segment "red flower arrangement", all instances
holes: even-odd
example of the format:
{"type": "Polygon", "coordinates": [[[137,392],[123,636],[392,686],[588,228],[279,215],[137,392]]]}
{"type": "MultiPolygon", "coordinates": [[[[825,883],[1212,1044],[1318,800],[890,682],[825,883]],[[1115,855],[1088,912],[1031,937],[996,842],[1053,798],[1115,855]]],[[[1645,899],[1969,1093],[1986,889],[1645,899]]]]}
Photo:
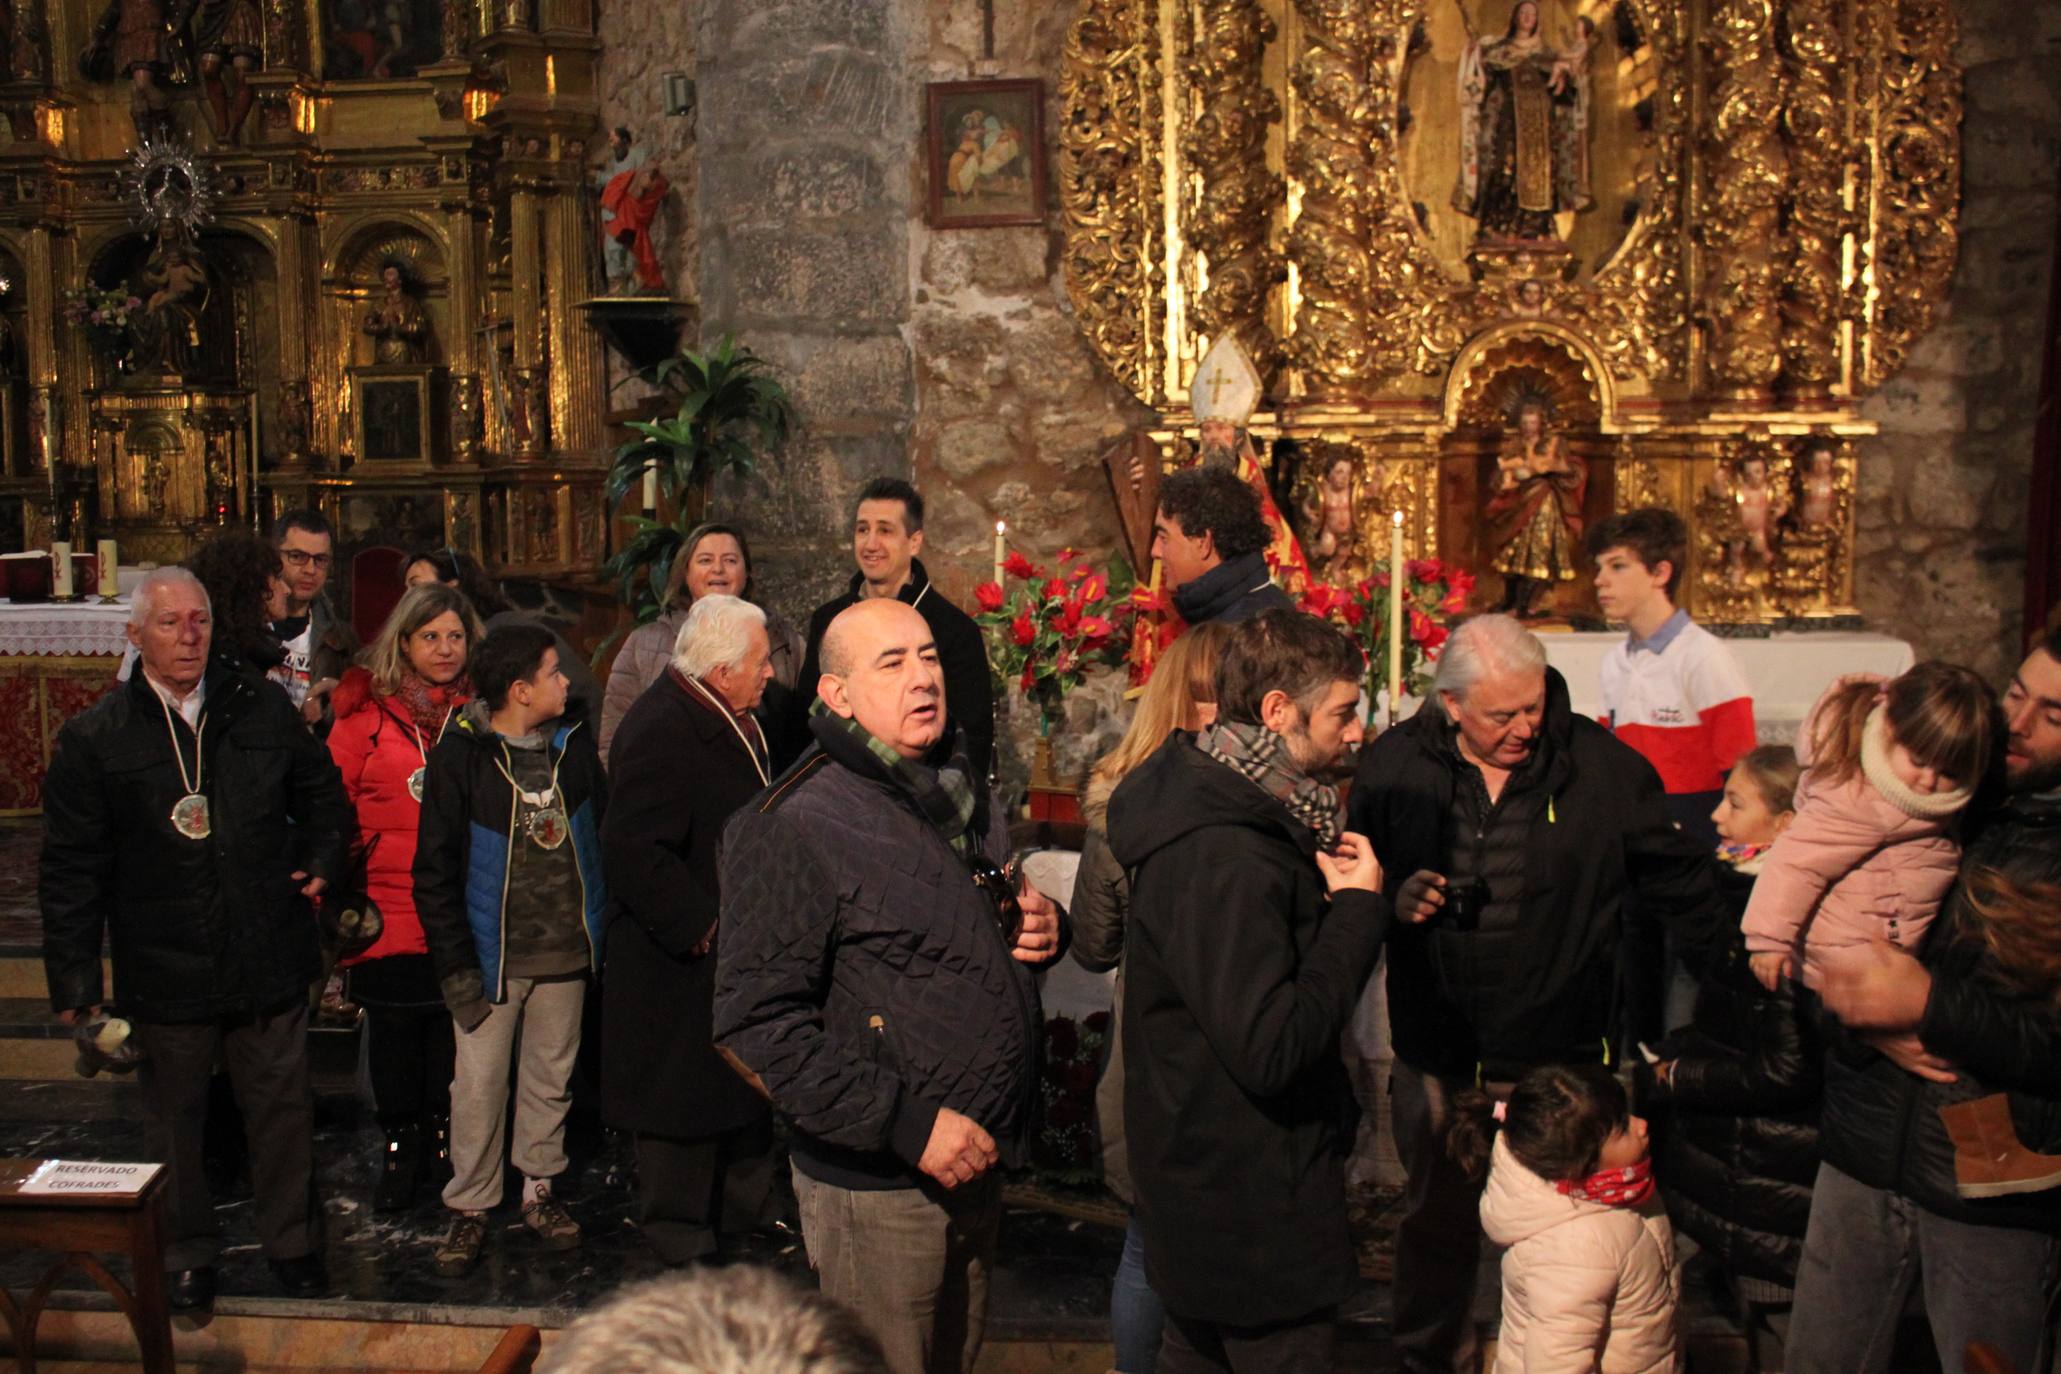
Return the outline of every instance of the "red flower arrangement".
{"type": "MultiPolygon", "coordinates": [[[[1432,559],[1404,562],[1402,672],[1407,693],[1422,698],[1429,690],[1432,666],[1450,633],[1439,618],[1461,612],[1476,583],[1472,574],[1432,559]]],[[[1372,575],[1346,587],[1312,583],[1300,601],[1302,611],[1338,622],[1359,641],[1368,662],[1367,694],[1370,705],[1380,699],[1388,664],[1391,576],[1384,563],[1372,575]]]]}
{"type": "MultiPolygon", "coordinates": [[[[1119,588],[1069,548],[1058,556],[1056,572],[1035,564],[1020,552],[1010,552],[1002,568],[1009,585],[989,581],[976,588],[977,621],[987,638],[990,664],[1001,692],[1013,684],[1040,710],[1040,734],[1049,734],[1068,692],[1081,684],[1090,669],[1122,663],[1127,646],[1131,620],[1127,587],[1119,588]]],[[[1128,582],[1128,573],[1119,569],[1119,577],[1128,582]]]]}

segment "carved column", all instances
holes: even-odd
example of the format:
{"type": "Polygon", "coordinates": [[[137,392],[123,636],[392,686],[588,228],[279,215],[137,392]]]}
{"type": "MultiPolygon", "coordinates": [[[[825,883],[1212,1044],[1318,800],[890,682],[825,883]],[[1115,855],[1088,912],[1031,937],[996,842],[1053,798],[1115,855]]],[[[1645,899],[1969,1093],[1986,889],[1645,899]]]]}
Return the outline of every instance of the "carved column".
{"type": "Polygon", "coordinates": [[[1181,211],[1184,240],[1206,260],[1207,284],[1194,306],[1194,327],[1213,338],[1228,334],[1238,339],[1268,382],[1279,365],[1279,347],[1265,319],[1269,292],[1286,275],[1282,257],[1268,245],[1272,218],[1286,198],[1283,179],[1267,169],[1266,146],[1270,127],[1281,119],[1280,99],[1265,84],[1262,58],[1277,29],[1256,0],[1199,0],[1182,8],[1182,21],[1191,39],[1186,67],[1191,123],[1181,145],[1190,176],[1181,211]]]}
{"type": "Polygon", "coordinates": [[[510,224],[510,306],[513,322],[513,375],[507,380],[517,421],[513,443],[518,457],[539,457],[548,445],[548,405],[538,405],[548,393],[543,315],[546,303],[543,260],[548,179],[532,168],[518,169],[512,181],[510,224]]]}
{"type": "Polygon", "coordinates": [[[1376,372],[1364,290],[1372,267],[1369,248],[1377,177],[1370,157],[1379,120],[1365,94],[1378,45],[1376,20],[1360,0],[1295,0],[1304,25],[1304,50],[1291,76],[1306,113],[1298,138],[1289,151],[1291,173],[1303,183],[1305,195],[1287,249],[1300,274],[1301,306],[1287,348],[1288,359],[1303,370],[1310,398],[1319,401],[1349,401],[1369,392],[1376,372]]]}
{"type": "Polygon", "coordinates": [[[1789,224],[1791,247],[1782,282],[1782,349],[1786,389],[1797,403],[1810,406],[1829,403],[1833,386],[1843,380],[1840,317],[1842,243],[1849,219],[1844,204],[1848,139],[1835,94],[1841,61],[1840,0],[1788,0],[1784,54],[1790,83],[1783,121],[1792,190],[1789,224]]]}
{"type": "Polygon", "coordinates": [[[548,213],[545,293],[548,307],[549,354],[554,363],[551,391],[556,447],[583,455],[598,451],[603,444],[603,369],[599,337],[574,307],[593,294],[593,247],[581,176],[585,152],[584,144],[569,144],[548,213]]]}
{"type": "Polygon", "coordinates": [[[1709,56],[1710,99],[1701,139],[1704,149],[1700,237],[1709,257],[1699,306],[1710,337],[1708,365],[1717,388],[1738,399],[1758,399],[1769,395],[1782,364],[1780,298],[1786,254],[1781,225],[1781,202],[1787,182],[1787,155],[1779,131],[1785,82],[1776,51],[1772,0],[1714,0],[1704,40],[1709,56]]]}

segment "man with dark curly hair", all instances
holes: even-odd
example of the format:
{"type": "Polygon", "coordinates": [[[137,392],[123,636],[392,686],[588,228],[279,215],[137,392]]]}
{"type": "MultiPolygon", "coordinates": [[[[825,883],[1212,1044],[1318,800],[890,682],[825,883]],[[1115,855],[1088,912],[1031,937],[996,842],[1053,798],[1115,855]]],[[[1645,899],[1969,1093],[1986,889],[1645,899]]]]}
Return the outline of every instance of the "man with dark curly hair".
{"type": "Polygon", "coordinates": [[[1294,608],[1289,596],[1273,584],[1263,553],[1271,540],[1257,495],[1232,472],[1211,467],[1196,467],[1172,474],[1160,486],[1152,555],[1159,560],[1177,612],[1189,625],[1218,620],[1234,624],[1274,608],[1294,608]]]}

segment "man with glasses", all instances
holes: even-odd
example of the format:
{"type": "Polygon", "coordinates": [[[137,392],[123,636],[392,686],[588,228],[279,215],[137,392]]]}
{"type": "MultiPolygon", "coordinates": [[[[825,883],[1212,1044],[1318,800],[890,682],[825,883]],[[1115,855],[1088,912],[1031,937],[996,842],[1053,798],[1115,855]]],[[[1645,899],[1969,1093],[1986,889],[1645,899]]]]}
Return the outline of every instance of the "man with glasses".
{"type": "Polygon", "coordinates": [[[317,510],[301,509],[281,515],[273,526],[274,541],[281,554],[288,593],[287,615],[272,626],[286,648],[284,687],[307,722],[325,734],[331,718],[329,697],[360,646],[349,626],[336,615],[324,592],[333,565],[335,540],[331,522],[317,510]]]}
{"type": "Polygon", "coordinates": [[[1037,1091],[1035,1068],[1042,1020],[1034,970],[1063,954],[1063,912],[1046,896],[1004,874],[1008,819],[966,762],[965,731],[948,728],[943,670],[933,632],[920,609],[893,598],[863,599],[831,620],[821,642],[820,704],[809,725],[815,747],[727,826],[722,854],[714,1029],[719,1048],[793,1124],[794,1179],[807,1249],[826,1294],[856,1310],[880,1340],[895,1374],[970,1370],[978,1353],[1001,1208],[997,1161],[1018,1162],[1037,1091]]]}

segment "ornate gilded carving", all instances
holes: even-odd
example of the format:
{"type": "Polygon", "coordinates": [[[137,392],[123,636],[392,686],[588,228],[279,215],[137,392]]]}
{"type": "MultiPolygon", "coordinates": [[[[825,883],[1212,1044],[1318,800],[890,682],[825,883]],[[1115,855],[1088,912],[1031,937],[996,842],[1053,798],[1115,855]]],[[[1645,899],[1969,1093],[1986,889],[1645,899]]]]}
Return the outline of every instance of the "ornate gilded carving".
{"type": "Polygon", "coordinates": [[[1368,305],[1375,263],[1371,238],[1379,193],[1373,163],[1380,123],[1368,85],[1381,28],[1394,20],[1392,5],[1351,0],[1295,0],[1305,39],[1291,75],[1304,115],[1288,155],[1289,171],[1303,191],[1300,211],[1288,236],[1288,255],[1298,268],[1301,299],[1287,347],[1288,358],[1301,370],[1305,393],[1318,402],[1342,402],[1370,397],[1377,370],[1368,305]]]}
{"type": "Polygon", "coordinates": [[[1181,222],[1188,249],[1201,257],[1206,281],[1194,305],[1194,329],[1213,338],[1228,334],[1238,339],[1265,379],[1278,366],[1279,348],[1266,320],[1269,292],[1285,275],[1285,264],[1269,242],[1272,219],[1285,202],[1285,182],[1267,166],[1266,147],[1270,127],[1281,119],[1280,99],[1265,83],[1261,59],[1277,28],[1256,0],[1194,0],[1179,11],[1192,42],[1185,68],[1190,120],[1181,148],[1191,172],[1183,197],[1181,222]]]}
{"type": "Polygon", "coordinates": [[[1863,386],[1873,388],[1897,369],[1913,341],[1930,327],[1936,305],[1944,299],[1957,253],[1956,213],[1960,190],[1961,71],[1953,56],[1956,28],[1947,0],[1908,0],[1900,4],[1855,4],[1854,10],[1860,89],[1869,94],[1869,156],[1864,197],[1874,234],[1864,246],[1872,271],[1856,275],[1855,315],[1866,323],[1866,338],[1858,373],[1863,386]]]}
{"type": "Polygon", "coordinates": [[[1782,123],[1790,171],[1789,240],[1781,294],[1781,343],[1787,393],[1801,402],[1822,403],[1841,379],[1840,308],[1841,246],[1850,221],[1844,203],[1848,143],[1835,92],[1842,51],[1839,0],[1792,0],[1785,6],[1783,55],[1788,75],[1788,93],[1782,123]]]}
{"type": "Polygon", "coordinates": [[[1164,348],[1153,332],[1164,320],[1165,271],[1159,255],[1163,199],[1159,184],[1160,60],[1153,0],[1086,0],[1068,33],[1060,89],[1067,113],[1060,130],[1058,192],[1067,227],[1066,268],[1068,291],[1078,321],[1103,362],[1136,395],[1152,404],[1164,399],[1167,385],[1159,367],[1164,348]]]}
{"type": "Polygon", "coordinates": [[[49,36],[45,20],[43,0],[8,0],[11,31],[6,58],[8,80],[24,83],[43,83],[49,76],[49,36]]]}
{"type": "Polygon", "coordinates": [[[1714,84],[1702,142],[1703,164],[1698,235],[1710,258],[1698,307],[1708,333],[1710,375],[1722,390],[1743,396],[1769,393],[1781,369],[1782,356],[1780,297],[1786,253],[1780,213],[1789,172],[1788,153],[1779,135],[1786,79],[1775,54],[1774,0],[1715,0],[1704,39],[1714,84]]]}
{"type": "Polygon", "coordinates": [[[1620,512],[1666,504],[1661,475],[1656,464],[1649,460],[1628,456],[1628,448],[1613,464],[1615,480],[1614,509],[1620,512]]]}
{"type": "Polygon", "coordinates": [[[455,375],[451,380],[450,417],[450,452],[453,464],[472,465],[479,461],[485,433],[483,404],[480,380],[476,374],[455,375]]]}

